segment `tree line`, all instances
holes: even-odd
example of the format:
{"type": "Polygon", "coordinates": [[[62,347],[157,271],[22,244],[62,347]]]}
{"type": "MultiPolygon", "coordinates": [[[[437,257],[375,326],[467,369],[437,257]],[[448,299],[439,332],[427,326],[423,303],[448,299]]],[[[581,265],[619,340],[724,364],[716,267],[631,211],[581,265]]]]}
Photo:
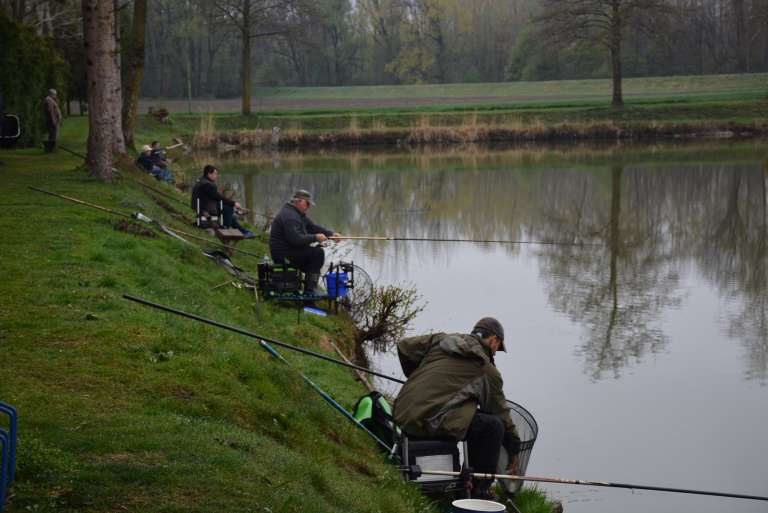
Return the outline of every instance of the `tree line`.
{"type": "MultiPolygon", "coordinates": [[[[614,77],[617,82],[626,76],[756,72],[768,70],[768,0],[291,0],[115,0],[123,56],[130,52],[134,25],[145,28],[146,54],[141,94],[153,97],[202,98],[249,97],[254,86],[320,86],[476,82],[614,77]],[[132,4],[144,4],[141,11],[132,4]]],[[[78,35],[79,2],[72,0],[0,0],[0,7],[56,41],[75,68],[73,89],[83,92],[82,63],[72,42],[78,35]]],[[[123,70],[124,79],[135,77],[134,62],[123,70]]]]}
{"type": "MultiPolygon", "coordinates": [[[[70,65],[68,95],[89,103],[90,119],[89,147],[110,148],[116,154],[133,145],[133,127],[139,95],[191,98],[242,97],[242,114],[250,114],[254,85],[337,86],[342,85],[474,82],[613,77],[613,106],[623,106],[622,82],[623,76],[764,71],[768,64],[768,0],[110,0],[0,0],[0,7],[6,15],[50,41],[70,65]]],[[[108,169],[106,157],[102,155],[99,169],[108,169]]]]}

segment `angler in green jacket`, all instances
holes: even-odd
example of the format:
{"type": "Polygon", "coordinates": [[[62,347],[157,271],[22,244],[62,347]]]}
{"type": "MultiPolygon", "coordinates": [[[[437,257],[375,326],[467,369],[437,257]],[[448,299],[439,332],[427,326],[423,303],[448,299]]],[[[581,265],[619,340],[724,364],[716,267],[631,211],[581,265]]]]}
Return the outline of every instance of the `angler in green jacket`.
{"type": "MultiPolygon", "coordinates": [[[[477,472],[495,474],[502,444],[510,456],[510,471],[516,471],[516,455],[519,451],[519,438],[503,393],[503,380],[494,363],[495,351],[505,351],[503,326],[496,319],[487,317],[478,321],[470,334],[452,334],[440,333],[404,339],[397,344],[400,361],[407,380],[394,402],[394,418],[407,435],[421,437],[443,437],[468,441],[469,465],[477,472]]],[[[474,496],[489,496],[491,481],[479,481],[474,496]]]]}

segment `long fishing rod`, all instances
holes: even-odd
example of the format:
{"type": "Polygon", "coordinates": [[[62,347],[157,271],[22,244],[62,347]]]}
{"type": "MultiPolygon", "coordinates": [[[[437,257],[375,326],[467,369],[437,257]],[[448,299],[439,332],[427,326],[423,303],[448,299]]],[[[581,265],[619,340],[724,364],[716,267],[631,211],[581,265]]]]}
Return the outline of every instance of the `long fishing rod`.
{"type": "MultiPolygon", "coordinates": [[[[494,479],[522,481],[556,483],[561,484],[580,485],[602,487],[609,487],[629,489],[669,492],[723,497],[755,500],[764,501],[768,501],[768,497],[751,495],[689,489],[651,486],[623,483],[618,483],[599,481],[577,480],[538,476],[525,476],[501,474],[475,473],[470,473],[471,476],[477,479],[494,479]]],[[[459,476],[463,474],[459,472],[433,470],[428,470],[416,469],[415,472],[423,474],[449,476],[459,476]]],[[[405,466],[404,470],[414,471],[405,466]]]]}
{"type": "Polygon", "coordinates": [[[122,298],[150,307],[220,328],[236,333],[281,347],[305,354],[346,367],[377,376],[404,385],[405,381],[350,363],[345,362],[313,351],[270,338],[233,326],[225,324],[164,305],[124,293],[122,298]]]}
{"type": "Polygon", "coordinates": [[[403,237],[381,236],[348,236],[344,235],[339,238],[342,240],[367,240],[390,241],[438,242],[475,243],[523,244],[548,245],[579,246],[600,246],[603,244],[574,242],[546,241],[501,240],[471,239],[435,238],[419,238],[403,237]]]}
{"type": "Polygon", "coordinates": [[[87,160],[87,157],[83,154],[72,150],[59,144],[58,148],[66,152],[71,154],[84,160],[87,160]]]}
{"type": "MultiPolygon", "coordinates": [[[[312,387],[315,391],[319,393],[324,400],[355,425],[364,431],[389,453],[393,453],[393,449],[365,426],[348,411],[302,372],[298,371],[303,380],[312,387]]],[[[263,340],[259,340],[259,345],[270,353],[270,354],[284,363],[292,367],[288,361],[268,343],[263,340]]]]}
{"type": "Polygon", "coordinates": [[[182,205],[189,207],[188,203],[187,203],[172,195],[166,192],[145,184],[139,180],[134,179],[132,178],[128,178],[133,182],[151,191],[169,199],[173,200],[182,205]]]}
{"type": "Polygon", "coordinates": [[[119,216],[132,219],[136,219],[151,223],[156,223],[163,231],[168,230],[174,233],[202,241],[229,250],[261,259],[264,255],[261,255],[233,247],[193,234],[174,228],[163,225],[155,221],[140,213],[131,215],[77,199],[75,198],[38,188],[30,186],[29,189],[63,199],[85,206],[119,216]]]}
{"type": "Polygon", "coordinates": [[[71,197],[49,191],[31,186],[29,188],[34,191],[39,192],[64,199],[75,203],[109,213],[115,215],[127,218],[134,218],[131,215],[94,204],[83,201],[76,198],[71,197]]]}

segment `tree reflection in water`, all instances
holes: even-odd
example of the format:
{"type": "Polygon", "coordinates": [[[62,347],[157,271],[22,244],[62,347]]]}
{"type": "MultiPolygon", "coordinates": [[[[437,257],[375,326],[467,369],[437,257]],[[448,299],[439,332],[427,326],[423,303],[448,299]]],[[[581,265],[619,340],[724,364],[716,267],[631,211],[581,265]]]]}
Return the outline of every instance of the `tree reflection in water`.
{"type": "Polygon", "coordinates": [[[555,308],[586,328],[578,353],[584,358],[585,367],[595,381],[609,374],[618,378],[623,367],[642,360],[646,354],[661,352],[668,340],[658,325],[662,310],[680,304],[675,294],[679,279],[671,263],[672,257],[664,241],[660,227],[662,219],[652,211],[643,213],[636,211],[630,201],[623,200],[622,191],[623,166],[615,164],[601,182],[610,181],[609,193],[600,194],[596,175],[584,173],[572,174],[565,181],[561,175],[553,177],[555,182],[546,184],[550,193],[541,195],[539,237],[603,244],[596,246],[571,247],[561,246],[548,248],[541,252],[542,275],[547,285],[549,298],[555,308]]]}
{"type": "MultiPolygon", "coordinates": [[[[725,334],[741,342],[747,351],[746,377],[766,382],[768,374],[768,312],[766,254],[766,177],[760,165],[700,164],[705,147],[686,152],[674,147],[675,162],[667,163],[613,149],[603,152],[596,163],[583,149],[558,152],[550,149],[537,153],[530,149],[498,151],[441,152],[413,151],[400,153],[303,156],[281,172],[259,172],[244,179],[250,204],[275,211],[296,187],[312,189],[320,203],[311,213],[317,222],[355,234],[411,237],[537,240],[598,243],[598,246],[546,246],[536,250],[541,277],[553,308],[584,328],[577,352],[583,359],[585,370],[594,380],[621,376],[622,369],[666,348],[670,342],[662,329],[662,314],[681,305],[680,274],[694,266],[724,299],[725,334]]],[[[455,248],[448,244],[422,244],[364,243],[365,254],[381,256],[383,276],[396,276],[403,267],[422,261],[441,267],[455,257],[455,248]]],[[[504,246],[511,258],[519,254],[521,246],[504,246]]],[[[730,159],[739,153],[728,149],[730,159]]]]}
{"type": "Polygon", "coordinates": [[[729,336],[742,342],[747,352],[746,378],[760,380],[764,385],[768,380],[768,271],[766,267],[766,176],[764,170],[754,166],[723,167],[712,172],[715,177],[708,193],[711,198],[722,198],[714,202],[703,220],[705,236],[698,248],[696,256],[704,275],[718,286],[722,297],[726,300],[726,331],[729,336]]]}

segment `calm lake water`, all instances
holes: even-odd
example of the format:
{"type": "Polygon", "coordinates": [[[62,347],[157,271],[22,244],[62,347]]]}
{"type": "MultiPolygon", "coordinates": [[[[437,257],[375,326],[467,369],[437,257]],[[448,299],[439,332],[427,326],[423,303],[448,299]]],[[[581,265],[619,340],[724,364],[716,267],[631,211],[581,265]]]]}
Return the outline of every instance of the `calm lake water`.
{"type": "MultiPolygon", "coordinates": [[[[528,470],[528,474],[768,495],[768,243],[766,142],[728,143],[712,141],[684,145],[518,148],[459,148],[449,150],[257,155],[218,159],[222,172],[256,212],[276,211],[296,186],[314,191],[318,204],[309,214],[320,224],[350,235],[555,241],[564,245],[397,242],[344,242],[333,252],[362,266],[377,283],[408,284],[418,289],[427,305],[411,332],[468,331],[476,319],[490,314],[504,323],[509,351],[497,358],[508,397],[530,409],[541,427],[528,470]]],[[[571,513],[674,511],[681,512],[766,512],[765,502],[548,484],[543,487],[571,513]]],[[[377,355],[377,367],[400,377],[396,357],[377,355]]]]}

